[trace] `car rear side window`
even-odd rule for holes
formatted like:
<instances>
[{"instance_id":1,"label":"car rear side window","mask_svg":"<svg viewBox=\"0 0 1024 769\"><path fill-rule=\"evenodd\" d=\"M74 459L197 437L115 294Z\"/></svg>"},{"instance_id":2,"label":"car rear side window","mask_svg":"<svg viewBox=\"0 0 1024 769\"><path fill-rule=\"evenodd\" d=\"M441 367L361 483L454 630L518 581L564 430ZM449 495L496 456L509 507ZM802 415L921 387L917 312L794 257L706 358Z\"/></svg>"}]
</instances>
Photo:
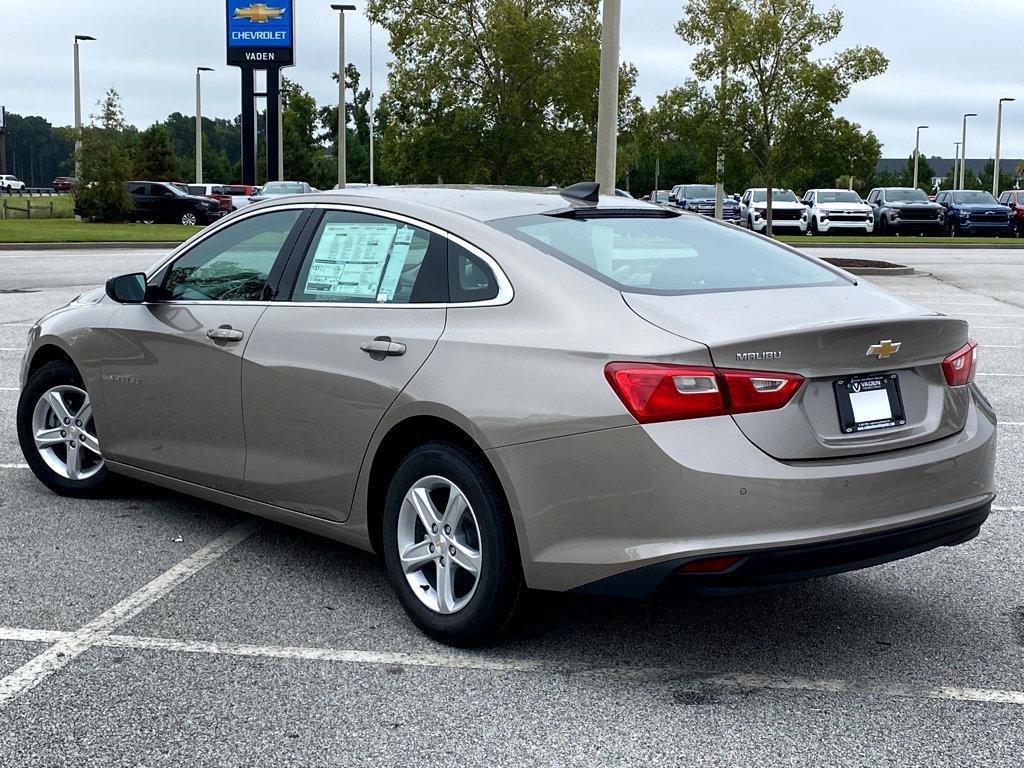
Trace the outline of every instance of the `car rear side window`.
<instances>
[{"instance_id":1,"label":"car rear side window","mask_svg":"<svg viewBox=\"0 0 1024 769\"><path fill-rule=\"evenodd\" d=\"M443 303L448 300L446 269L446 241L444 237L407 223L379 216L346 211L326 211L314 235L299 270L291 301L304 302L393 304Z\"/></svg>"},{"instance_id":2,"label":"car rear side window","mask_svg":"<svg viewBox=\"0 0 1024 769\"><path fill-rule=\"evenodd\" d=\"M485 301L496 298L499 292L499 287L493 272L484 261L457 243L449 241L448 249L449 283L450 296L453 303Z\"/></svg>"},{"instance_id":3,"label":"car rear side window","mask_svg":"<svg viewBox=\"0 0 1024 769\"><path fill-rule=\"evenodd\" d=\"M164 283L164 289L170 299L190 301L258 301L264 298L264 289L271 269L301 212L298 208L268 213L242 219L201 241L171 265Z\"/></svg>"},{"instance_id":4,"label":"car rear side window","mask_svg":"<svg viewBox=\"0 0 1024 769\"><path fill-rule=\"evenodd\" d=\"M694 216L618 215L600 214L594 217L535 215L492 221L492 225L622 291L640 293L671 294L849 284L843 276L814 260L773 242L734 227Z\"/></svg>"}]
</instances>

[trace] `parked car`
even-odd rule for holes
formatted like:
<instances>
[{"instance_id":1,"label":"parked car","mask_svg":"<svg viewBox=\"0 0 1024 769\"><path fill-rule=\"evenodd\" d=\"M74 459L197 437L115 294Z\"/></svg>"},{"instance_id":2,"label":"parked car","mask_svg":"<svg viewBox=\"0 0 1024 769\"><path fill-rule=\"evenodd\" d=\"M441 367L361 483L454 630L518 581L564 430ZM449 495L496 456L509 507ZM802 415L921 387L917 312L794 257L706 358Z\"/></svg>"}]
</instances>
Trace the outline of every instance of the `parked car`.
<instances>
[{"instance_id":1,"label":"parked car","mask_svg":"<svg viewBox=\"0 0 1024 769\"><path fill-rule=\"evenodd\" d=\"M56 177L53 181L51 186L55 191L62 192L68 192L74 189L76 181L76 179L72 177Z\"/></svg>"},{"instance_id":2,"label":"parked car","mask_svg":"<svg viewBox=\"0 0 1024 769\"><path fill-rule=\"evenodd\" d=\"M250 202L259 202L264 199L277 196L301 194L308 194L312 192L310 185L304 182L286 181L275 181L264 184L250 199Z\"/></svg>"},{"instance_id":3,"label":"parked car","mask_svg":"<svg viewBox=\"0 0 1024 769\"><path fill-rule=\"evenodd\" d=\"M937 203L929 201L925 192L919 189L891 187L889 188L874 188L868 194L867 203L871 206L875 233L881 235L909 232L921 234L942 234L945 229L945 209Z\"/></svg>"},{"instance_id":4,"label":"parked car","mask_svg":"<svg viewBox=\"0 0 1024 769\"><path fill-rule=\"evenodd\" d=\"M716 185L704 184L685 184L678 186L676 196L676 205L681 208L707 216L714 217L716 202ZM723 194L723 220L739 224L741 219L740 207L735 200Z\"/></svg>"},{"instance_id":5,"label":"parked car","mask_svg":"<svg viewBox=\"0 0 1024 769\"><path fill-rule=\"evenodd\" d=\"M950 236L978 235L1005 236L1013 236L1015 231L1015 217L1011 208L998 202L989 192L977 190L955 190L938 192L935 201L945 209L946 231Z\"/></svg>"},{"instance_id":6,"label":"parked car","mask_svg":"<svg viewBox=\"0 0 1024 769\"><path fill-rule=\"evenodd\" d=\"M224 192L231 197L232 205L236 210L248 205L250 201L250 197L256 194L258 188L254 186L244 185L223 185Z\"/></svg>"},{"instance_id":7,"label":"parked car","mask_svg":"<svg viewBox=\"0 0 1024 769\"><path fill-rule=\"evenodd\" d=\"M220 211L224 214L230 213L235 210L231 195L227 194L223 186L210 184L188 185L188 193L192 195L210 198L218 202Z\"/></svg>"},{"instance_id":8,"label":"parked car","mask_svg":"<svg viewBox=\"0 0 1024 769\"><path fill-rule=\"evenodd\" d=\"M186 225L198 225L208 223L221 215L218 202L209 198L186 194L174 185L162 182L135 181L128 184L128 192L133 204L129 217L132 221L151 222L174 222Z\"/></svg>"},{"instance_id":9,"label":"parked car","mask_svg":"<svg viewBox=\"0 0 1024 769\"><path fill-rule=\"evenodd\" d=\"M872 208L864 202L856 192L845 189L809 189L801 199L808 209L809 232L813 234L836 231L873 233L874 223Z\"/></svg>"},{"instance_id":10,"label":"parked car","mask_svg":"<svg viewBox=\"0 0 1024 769\"><path fill-rule=\"evenodd\" d=\"M800 201L792 190L773 188L772 215L774 231L806 233L807 228L807 207ZM766 213L767 209L767 188L752 188L745 191L740 201L741 225L756 232L764 232L767 227Z\"/></svg>"},{"instance_id":11,"label":"parked car","mask_svg":"<svg viewBox=\"0 0 1024 769\"><path fill-rule=\"evenodd\" d=\"M643 597L658 587L705 591L765 588L886 562L973 538L987 517L994 495L995 415L973 380L979 352L964 320L936 314L794 249L694 215L609 196L589 182L553 193L480 188L391 187L267 201L217 223L176 249L148 272L118 276L44 317L30 328L19 379L18 434L25 460L40 482L62 495L95 495L118 474L142 479L382 553L387 575L411 620L431 637L449 644L481 643L505 629L525 588Z\"/></svg>"},{"instance_id":12,"label":"parked car","mask_svg":"<svg viewBox=\"0 0 1024 769\"><path fill-rule=\"evenodd\" d=\"M615 188L614 193L616 196L630 198L634 198L628 191L619 188Z\"/></svg>"},{"instance_id":13,"label":"parked car","mask_svg":"<svg viewBox=\"0 0 1024 769\"><path fill-rule=\"evenodd\" d=\"M664 205L669 205L669 196L670 194L668 190L654 190L647 195L644 199L647 201Z\"/></svg>"},{"instance_id":14,"label":"parked car","mask_svg":"<svg viewBox=\"0 0 1024 769\"><path fill-rule=\"evenodd\" d=\"M26 184L13 175L0 175L0 190L10 192L16 190L23 190L26 188Z\"/></svg>"},{"instance_id":15,"label":"parked car","mask_svg":"<svg viewBox=\"0 0 1024 769\"><path fill-rule=\"evenodd\" d=\"M999 198L1000 203L1009 207L1013 214L1014 228L1014 232L1017 237L1024 237L1024 191L1018 190L1010 190L1002 193Z\"/></svg>"}]
</instances>

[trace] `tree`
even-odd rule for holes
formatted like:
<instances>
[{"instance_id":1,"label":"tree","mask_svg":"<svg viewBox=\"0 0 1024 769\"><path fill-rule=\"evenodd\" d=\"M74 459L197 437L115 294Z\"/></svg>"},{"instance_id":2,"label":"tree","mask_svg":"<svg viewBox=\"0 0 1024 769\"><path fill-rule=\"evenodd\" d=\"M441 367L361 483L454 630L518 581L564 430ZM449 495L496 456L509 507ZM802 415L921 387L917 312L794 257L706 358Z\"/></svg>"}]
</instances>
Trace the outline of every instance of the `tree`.
<instances>
[{"instance_id":1,"label":"tree","mask_svg":"<svg viewBox=\"0 0 1024 769\"><path fill-rule=\"evenodd\" d=\"M289 178L305 181L316 187L333 186L330 171L330 163L325 148L318 138L318 109L315 99L298 84L286 78L282 78L282 97L283 101L282 130L285 172Z\"/></svg>"},{"instance_id":2,"label":"tree","mask_svg":"<svg viewBox=\"0 0 1024 769\"><path fill-rule=\"evenodd\" d=\"M369 89L359 89L361 74L353 64L347 64L345 69L346 89L350 94L346 96L346 173L347 181L369 181L369 112L368 107L370 96ZM335 184L336 174L337 142L337 119L338 109L336 105L319 108L319 119L323 129L322 140L329 150L329 155L336 171L329 180L331 185ZM375 168L375 182L381 183L381 175L379 169ZM338 75L335 71L332 75L333 80L337 83Z\"/></svg>"},{"instance_id":3,"label":"tree","mask_svg":"<svg viewBox=\"0 0 1024 769\"><path fill-rule=\"evenodd\" d=\"M0 168L0 173L9 173L17 176L31 187L49 186L56 176L69 174L72 168L73 137L67 128L56 128L40 116L21 116L12 112L6 112L6 125L7 169Z\"/></svg>"},{"instance_id":4,"label":"tree","mask_svg":"<svg viewBox=\"0 0 1024 769\"><path fill-rule=\"evenodd\" d=\"M118 93L112 87L99 104L100 113L92 117L90 126L83 130L79 159L82 170L74 191L76 207L83 217L105 221L122 221L132 209L126 186L131 176L131 164L129 156L122 145L122 134L126 128Z\"/></svg>"},{"instance_id":5,"label":"tree","mask_svg":"<svg viewBox=\"0 0 1024 769\"><path fill-rule=\"evenodd\" d=\"M979 177L980 188L991 191L992 187L994 172L994 159L989 159L986 163ZM999 193L1013 188L1016 180L1012 174L1006 174L1001 167L998 188ZM1006 167L1001 163L1004 169Z\"/></svg>"},{"instance_id":6,"label":"tree","mask_svg":"<svg viewBox=\"0 0 1024 769\"><path fill-rule=\"evenodd\" d=\"M848 95L852 85L883 72L889 63L879 50L870 46L845 49L826 59L811 58L815 48L832 42L841 32L843 14L835 8L819 15L811 0L686 0L683 17L675 29L686 42L701 47L693 63L694 74L704 86L703 98L727 105L722 130L736 139L749 156L768 191L767 230L771 234L772 189L781 177L793 167L807 140L821 125L833 119L833 107ZM723 66L727 70L724 81L719 80Z\"/></svg>"},{"instance_id":7,"label":"tree","mask_svg":"<svg viewBox=\"0 0 1024 769\"><path fill-rule=\"evenodd\" d=\"M395 57L389 73L389 90L381 105L389 119L381 124L381 166L394 180L434 182L440 177L448 181L546 185L593 177L600 47L598 0L368 0L367 16L389 32ZM628 117L635 102L632 92L635 71L624 65L620 71L620 113Z\"/></svg>"},{"instance_id":8,"label":"tree","mask_svg":"<svg viewBox=\"0 0 1024 769\"><path fill-rule=\"evenodd\" d=\"M135 177L139 179L159 181L174 181L184 178L191 178L191 174L185 177L180 176L181 163L175 154L167 127L161 123L155 123L139 135L138 144L135 150Z\"/></svg>"}]
</instances>

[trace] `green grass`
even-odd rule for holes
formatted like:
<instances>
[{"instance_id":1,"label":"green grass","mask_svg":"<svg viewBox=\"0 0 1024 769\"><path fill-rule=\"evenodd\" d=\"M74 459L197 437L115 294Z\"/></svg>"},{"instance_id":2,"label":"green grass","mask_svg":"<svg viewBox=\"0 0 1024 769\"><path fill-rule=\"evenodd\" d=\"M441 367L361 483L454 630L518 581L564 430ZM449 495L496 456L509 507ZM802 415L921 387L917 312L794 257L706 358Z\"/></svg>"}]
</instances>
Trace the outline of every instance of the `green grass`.
<instances>
[{"instance_id":1,"label":"green grass","mask_svg":"<svg viewBox=\"0 0 1024 769\"><path fill-rule=\"evenodd\" d=\"M167 242L182 242L203 228L173 224L155 224L119 223L115 224L82 222L71 219L0 220L0 243L27 243L50 242L62 243L85 242L142 242L146 241Z\"/></svg>"},{"instance_id":2,"label":"green grass","mask_svg":"<svg viewBox=\"0 0 1024 769\"><path fill-rule=\"evenodd\" d=\"M7 195L0 195L0 222L4 219L28 219L26 211L17 209L25 209L31 206L33 219L40 218L61 218L68 219L73 217L73 201L71 195L65 194L46 196L31 196ZM48 209L52 202L52 212ZM5 208L5 204L9 207L16 208Z\"/></svg>"},{"instance_id":3,"label":"green grass","mask_svg":"<svg viewBox=\"0 0 1024 769\"><path fill-rule=\"evenodd\" d=\"M935 244L950 246L967 245L999 245L1007 247L1024 248L1024 240L1012 238L980 237L960 237L954 238L939 236L836 236L832 235L822 236L791 236L776 236L779 241L795 245L838 244L855 244L876 245L899 244L909 246Z\"/></svg>"}]
</instances>

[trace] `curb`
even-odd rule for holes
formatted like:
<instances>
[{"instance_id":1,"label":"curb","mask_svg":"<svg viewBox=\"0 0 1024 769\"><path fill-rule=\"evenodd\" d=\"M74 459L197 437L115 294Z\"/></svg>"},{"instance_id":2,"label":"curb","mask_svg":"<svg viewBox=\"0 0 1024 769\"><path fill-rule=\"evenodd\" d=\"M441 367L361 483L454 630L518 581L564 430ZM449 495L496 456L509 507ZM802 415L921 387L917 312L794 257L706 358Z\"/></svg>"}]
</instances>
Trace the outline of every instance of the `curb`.
<instances>
[{"instance_id":1,"label":"curb","mask_svg":"<svg viewBox=\"0 0 1024 769\"><path fill-rule=\"evenodd\" d=\"M0 243L0 251L15 251L76 250L142 249L163 249L167 250L177 247L182 241L177 242L55 242L43 243L39 242L23 243Z\"/></svg>"},{"instance_id":2,"label":"curb","mask_svg":"<svg viewBox=\"0 0 1024 769\"><path fill-rule=\"evenodd\" d=\"M854 275L869 276L903 276L916 274L914 267L896 267L892 268L872 267L841 267L839 268Z\"/></svg>"},{"instance_id":3,"label":"curb","mask_svg":"<svg viewBox=\"0 0 1024 769\"><path fill-rule=\"evenodd\" d=\"M1018 244L980 244L951 242L947 244L930 242L926 243L914 243L910 239L905 243L880 242L876 244L868 243L844 243L840 242L832 243L807 241L779 241L796 248L851 249L874 249L878 250L891 249L923 249L990 250L994 249L1009 250L1024 250L1024 243Z\"/></svg>"}]
</instances>

